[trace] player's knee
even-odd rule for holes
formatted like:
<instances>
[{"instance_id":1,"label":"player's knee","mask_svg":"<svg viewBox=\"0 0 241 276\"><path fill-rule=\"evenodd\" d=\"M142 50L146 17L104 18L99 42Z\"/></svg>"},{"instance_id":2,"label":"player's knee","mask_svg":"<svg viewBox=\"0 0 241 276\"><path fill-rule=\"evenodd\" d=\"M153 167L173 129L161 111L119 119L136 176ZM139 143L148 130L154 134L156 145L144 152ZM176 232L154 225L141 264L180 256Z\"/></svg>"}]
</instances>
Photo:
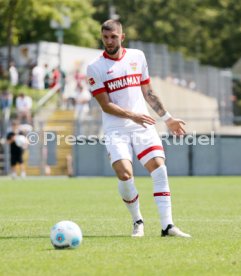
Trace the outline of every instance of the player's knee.
<instances>
[{"instance_id":1,"label":"player's knee","mask_svg":"<svg viewBox=\"0 0 241 276\"><path fill-rule=\"evenodd\" d=\"M122 171L124 172L119 172L118 174L118 178L122 181L126 181L132 178L132 174L131 173L127 171Z\"/></svg>"}]
</instances>

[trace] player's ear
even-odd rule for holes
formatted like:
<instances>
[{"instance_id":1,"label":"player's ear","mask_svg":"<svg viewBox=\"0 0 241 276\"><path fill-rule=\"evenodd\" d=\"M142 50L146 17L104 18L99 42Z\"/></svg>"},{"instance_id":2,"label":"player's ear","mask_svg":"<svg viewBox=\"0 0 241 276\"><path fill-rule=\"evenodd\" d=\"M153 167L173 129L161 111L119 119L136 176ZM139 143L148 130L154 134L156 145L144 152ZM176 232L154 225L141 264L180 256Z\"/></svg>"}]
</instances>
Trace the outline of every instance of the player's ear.
<instances>
[{"instance_id":1,"label":"player's ear","mask_svg":"<svg viewBox=\"0 0 241 276\"><path fill-rule=\"evenodd\" d=\"M125 33L122 33L121 40L123 42L125 38Z\"/></svg>"}]
</instances>

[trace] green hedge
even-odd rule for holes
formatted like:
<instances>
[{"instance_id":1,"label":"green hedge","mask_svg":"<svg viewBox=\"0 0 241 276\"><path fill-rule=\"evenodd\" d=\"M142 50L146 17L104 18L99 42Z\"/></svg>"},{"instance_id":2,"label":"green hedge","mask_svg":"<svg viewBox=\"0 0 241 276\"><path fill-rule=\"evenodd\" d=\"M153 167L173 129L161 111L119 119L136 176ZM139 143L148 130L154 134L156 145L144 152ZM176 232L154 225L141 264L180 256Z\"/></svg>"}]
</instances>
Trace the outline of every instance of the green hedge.
<instances>
[{"instance_id":1,"label":"green hedge","mask_svg":"<svg viewBox=\"0 0 241 276\"><path fill-rule=\"evenodd\" d=\"M5 80L0 80L0 93L3 91L7 90L8 91L13 95L13 104L11 113L14 114L15 112L15 102L17 97L20 93L24 93L26 95L31 97L33 101L32 113L33 112L34 114L37 106L37 102L49 91L47 90L39 90L33 89L25 85L21 85L13 86L10 85L9 81Z\"/></svg>"}]
</instances>

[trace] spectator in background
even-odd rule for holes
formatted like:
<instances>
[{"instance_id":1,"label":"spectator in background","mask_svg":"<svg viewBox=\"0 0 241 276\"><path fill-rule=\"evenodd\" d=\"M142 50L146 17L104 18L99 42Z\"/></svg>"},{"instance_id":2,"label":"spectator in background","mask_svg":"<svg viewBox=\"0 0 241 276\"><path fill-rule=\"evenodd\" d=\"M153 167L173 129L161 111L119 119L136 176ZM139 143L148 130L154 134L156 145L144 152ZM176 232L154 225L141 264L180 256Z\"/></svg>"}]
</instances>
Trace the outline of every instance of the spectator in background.
<instances>
[{"instance_id":1,"label":"spectator in background","mask_svg":"<svg viewBox=\"0 0 241 276\"><path fill-rule=\"evenodd\" d=\"M80 72L80 69L77 69L75 72L74 76L76 83L77 86L81 87L84 81L85 84L86 80L86 76Z\"/></svg>"},{"instance_id":2,"label":"spectator in background","mask_svg":"<svg viewBox=\"0 0 241 276\"><path fill-rule=\"evenodd\" d=\"M61 76L60 80L60 84L61 86L60 90L61 88L61 93L63 94L65 89L66 81L66 76L65 72L61 69L59 69L60 73L60 78Z\"/></svg>"},{"instance_id":3,"label":"spectator in background","mask_svg":"<svg viewBox=\"0 0 241 276\"><path fill-rule=\"evenodd\" d=\"M32 70L31 83L32 88L37 89L39 90L44 89L44 84L45 72L42 66L36 64L33 68Z\"/></svg>"},{"instance_id":4,"label":"spectator in background","mask_svg":"<svg viewBox=\"0 0 241 276\"><path fill-rule=\"evenodd\" d=\"M32 101L31 97L27 96L23 93L22 93L17 97L16 102L16 106L18 121L19 119L20 123L31 123L31 117Z\"/></svg>"},{"instance_id":5,"label":"spectator in background","mask_svg":"<svg viewBox=\"0 0 241 276\"><path fill-rule=\"evenodd\" d=\"M83 120L89 111L89 102L91 99L91 95L88 89L87 84L87 78L85 74L81 73L81 70L77 68L74 74L74 78L76 83L75 94L75 104L76 102L75 111L75 117L79 120Z\"/></svg>"},{"instance_id":6,"label":"spectator in background","mask_svg":"<svg viewBox=\"0 0 241 276\"><path fill-rule=\"evenodd\" d=\"M11 157L10 161L11 165L11 173L12 179L16 179L17 177L17 167L19 164L21 172L21 176L23 179L26 175L23 161L23 157L24 149L16 144L17 135L13 132L9 132L7 136L7 142L10 146L10 153Z\"/></svg>"},{"instance_id":7,"label":"spectator in background","mask_svg":"<svg viewBox=\"0 0 241 276\"><path fill-rule=\"evenodd\" d=\"M33 127L31 125L27 124L19 124L21 123L17 120L12 120L10 128L9 127L8 132L13 132L17 134L22 134L26 136L29 132L33 130Z\"/></svg>"},{"instance_id":8,"label":"spectator in background","mask_svg":"<svg viewBox=\"0 0 241 276\"><path fill-rule=\"evenodd\" d=\"M180 85L180 79L176 77L174 78L173 79L173 84L178 85Z\"/></svg>"},{"instance_id":9,"label":"spectator in background","mask_svg":"<svg viewBox=\"0 0 241 276\"><path fill-rule=\"evenodd\" d=\"M57 67L53 69L52 72L50 80L50 88L52 88L56 86L56 85L60 83L61 76L61 72L59 71L58 67Z\"/></svg>"},{"instance_id":10,"label":"spectator in background","mask_svg":"<svg viewBox=\"0 0 241 276\"><path fill-rule=\"evenodd\" d=\"M44 65L45 69L44 84L44 88L47 89L50 87L50 73L48 69L48 64L46 64Z\"/></svg>"},{"instance_id":11,"label":"spectator in background","mask_svg":"<svg viewBox=\"0 0 241 276\"><path fill-rule=\"evenodd\" d=\"M16 67L15 68L15 63L13 62L10 63L9 72L9 80L11 85L14 86L18 85L19 77L18 71Z\"/></svg>"},{"instance_id":12,"label":"spectator in background","mask_svg":"<svg viewBox=\"0 0 241 276\"><path fill-rule=\"evenodd\" d=\"M180 84L180 86L185 87L187 87L187 81L185 79L181 79Z\"/></svg>"},{"instance_id":13,"label":"spectator in background","mask_svg":"<svg viewBox=\"0 0 241 276\"><path fill-rule=\"evenodd\" d=\"M194 90L196 90L196 85L195 81L190 81L188 84L189 89Z\"/></svg>"},{"instance_id":14,"label":"spectator in background","mask_svg":"<svg viewBox=\"0 0 241 276\"><path fill-rule=\"evenodd\" d=\"M23 159L24 150L27 146L27 141L26 143L18 142L18 140L20 141L25 138L26 139L21 133L9 132L7 135L7 142L10 146L10 155L11 173L12 179L16 179L17 175L17 166L19 165L21 172L21 177L24 178L26 177L26 174Z\"/></svg>"},{"instance_id":15,"label":"spectator in background","mask_svg":"<svg viewBox=\"0 0 241 276\"><path fill-rule=\"evenodd\" d=\"M81 121L85 118L89 111L89 103L91 99L91 95L88 89L87 84L82 84L80 87L80 84L77 84L76 88L75 103L75 118L80 121Z\"/></svg>"},{"instance_id":16,"label":"spectator in background","mask_svg":"<svg viewBox=\"0 0 241 276\"><path fill-rule=\"evenodd\" d=\"M5 77L5 71L1 63L0 66L0 80L4 79Z\"/></svg>"},{"instance_id":17,"label":"spectator in background","mask_svg":"<svg viewBox=\"0 0 241 276\"><path fill-rule=\"evenodd\" d=\"M66 157L67 173L69 177L73 177L74 173L73 166L73 159L71 154L68 154Z\"/></svg>"},{"instance_id":18,"label":"spectator in background","mask_svg":"<svg viewBox=\"0 0 241 276\"><path fill-rule=\"evenodd\" d=\"M64 93L62 93L62 99L61 108L64 109L74 109L75 105L76 89L75 79L74 78L72 74L68 74L67 78L66 79L66 83L64 91Z\"/></svg>"},{"instance_id":19,"label":"spectator in background","mask_svg":"<svg viewBox=\"0 0 241 276\"><path fill-rule=\"evenodd\" d=\"M0 98L0 106L2 111L5 112L10 112L10 110L12 103L12 95L9 91L5 90L7 91L3 91Z\"/></svg>"},{"instance_id":20,"label":"spectator in background","mask_svg":"<svg viewBox=\"0 0 241 276\"><path fill-rule=\"evenodd\" d=\"M59 96L58 105L59 106L63 107L64 105L64 96L66 81L66 76L65 72L58 67L57 67L53 69L52 72L50 84L50 88L53 88L57 86L55 85L59 85L57 92L59 92Z\"/></svg>"},{"instance_id":21,"label":"spectator in background","mask_svg":"<svg viewBox=\"0 0 241 276\"><path fill-rule=\"evenodd\" d=\"M58 84L60 84L61 88L60 86L60 90L63 94L65 88L66 80L66 75L64 71L58 67L57 67L53 69L52 72L50 79L50 87L52 88L56 86Z\"/></svg>"},{"instance_id":22,"label":"spectator in background","mask_svg":"<svg viewBox=\"0 0 241 276\"><path fill-rule=\"evenodd\" d=\"M1 134L0 136L5 136L7 129L8 124L10 116L10 114L12 103L12 94L8 91L3 91L0 97L0 109L2 114L1 130Z\"/></svg>"}]
</instances>

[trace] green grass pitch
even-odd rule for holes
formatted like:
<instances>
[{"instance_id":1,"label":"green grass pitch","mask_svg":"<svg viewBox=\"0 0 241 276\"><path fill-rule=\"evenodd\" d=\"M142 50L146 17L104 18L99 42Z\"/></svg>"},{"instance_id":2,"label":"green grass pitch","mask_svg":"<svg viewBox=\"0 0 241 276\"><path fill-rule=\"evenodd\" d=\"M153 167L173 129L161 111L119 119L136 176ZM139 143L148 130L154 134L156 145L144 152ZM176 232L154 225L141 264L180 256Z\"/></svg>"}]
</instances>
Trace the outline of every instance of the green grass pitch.
<instances>
[{"instance_id":1,"label":"green grass pitch","mask_svg":"<svg viewBox=\"0 0 241 276\"><path fill-rule=\"evenodd\" d=\"M130 238L132 228L131 221L128 213L118 194L116 178L80 178L76 179L58 178L39 178L13 181L5 178L0 179L0 276L25 275L52 275L149 275L241 275L241 177L171 177L170 182L172 193L173 212L175 224L192 235L192 239L160 238L160 226L158 214L152 195L152 184L150 178L136 178L136 183L140 196L141 208L145 221L145 237L137 239ZM54 250L50 242L49 236L51 226L61 220L71 220L80 225L84 236L83 242L80 247L74 250Z\"/></svg>"}]
</instances>

